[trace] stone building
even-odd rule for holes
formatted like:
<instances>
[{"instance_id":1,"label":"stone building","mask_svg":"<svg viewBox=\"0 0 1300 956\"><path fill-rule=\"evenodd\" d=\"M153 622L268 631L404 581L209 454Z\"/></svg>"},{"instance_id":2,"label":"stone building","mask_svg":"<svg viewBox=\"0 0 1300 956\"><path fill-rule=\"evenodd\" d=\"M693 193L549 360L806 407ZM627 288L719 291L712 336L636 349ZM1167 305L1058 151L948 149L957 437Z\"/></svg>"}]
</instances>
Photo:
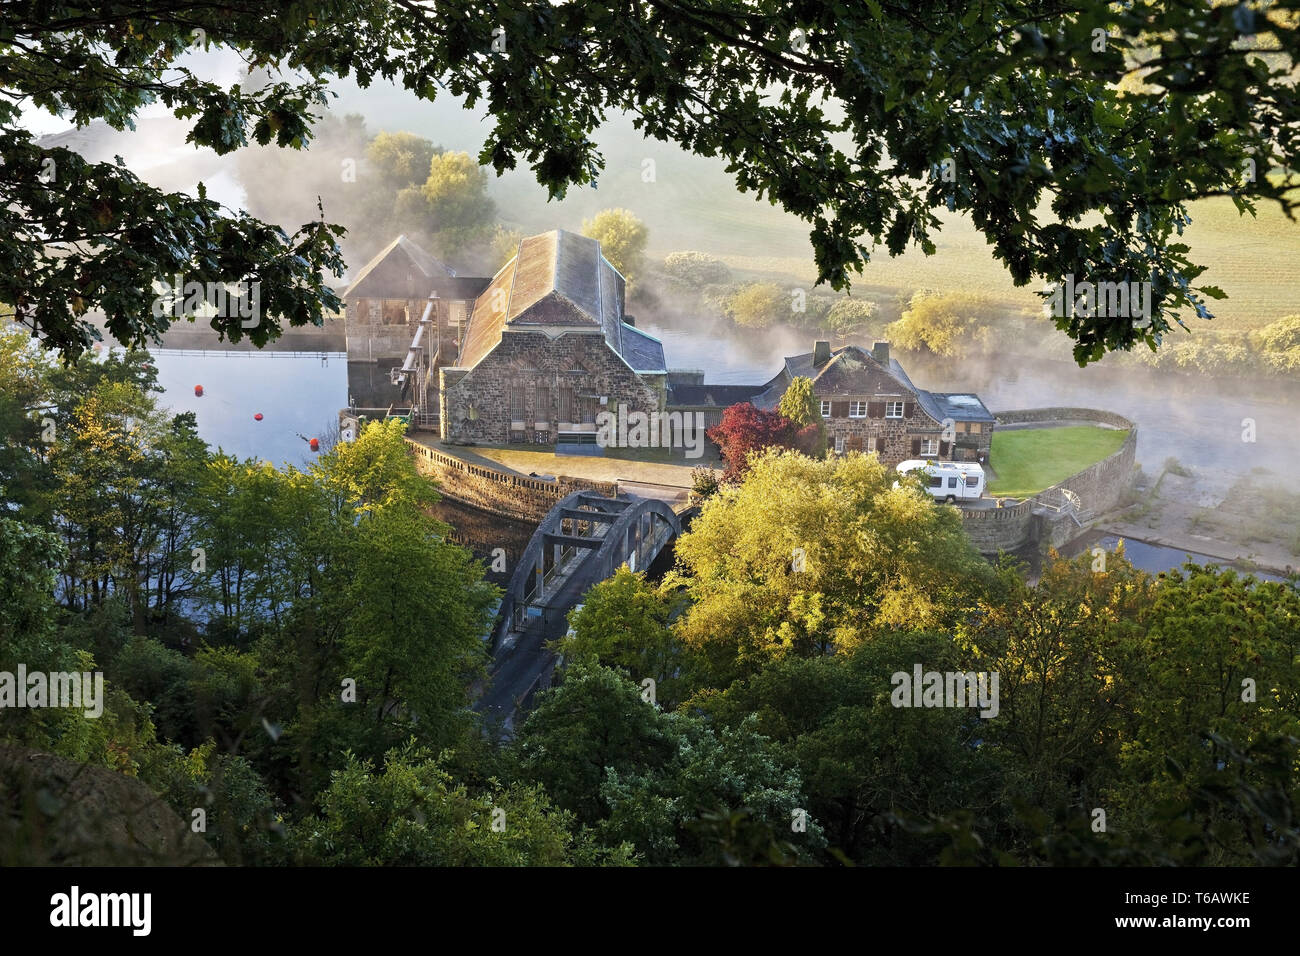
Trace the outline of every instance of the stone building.
<instances>
[{"instance_id":1,"label":"stone building","mask_svg":"<svg viewBox=\"0 0 1300 956\"><path fill-rule=\"evenodd\" d=\"M624 405L628 411L652 413L663 410L666 369L662 343L639 330L624 310L625 278L602 256L598 241L560 229L522 239L515 257L499 271L473 303L456 361L438 370L441 439L456 443L595 444L597 414Z\"/></svg>"},{"instance_id":2,"label":"stone building","mask_svg":"<svg viewBox=\"0 0 1300 956\"><path fill-rule=\"evenodd\" d=\"M431 341L425 345L429 365L449 364L454 360L473 304L491 280L485 277L463 277L401 234L361 269L343 294L349 361L394 365L405 359L430 296L435 297Z\"/></svg>"},{"instance_id":3,"label":"stone building","mask_svg":"<svg viewBox=\"0 0 1300 956\"><path fill-rule=\"evenodd\" d=\"M891 467L902 461L914 458L987 462L995 418L975 394L931 392L915 387L897 360L890 357L888 343L877 342L870 351L855 345L832 350L828 342L818 341L812 352L785 358L783 369L750 400L757 407L774 409L795 377L811 378L827 433L828 445L838 453L849 451L875 452L883 463Z\"/></svg>"}]
</instances>

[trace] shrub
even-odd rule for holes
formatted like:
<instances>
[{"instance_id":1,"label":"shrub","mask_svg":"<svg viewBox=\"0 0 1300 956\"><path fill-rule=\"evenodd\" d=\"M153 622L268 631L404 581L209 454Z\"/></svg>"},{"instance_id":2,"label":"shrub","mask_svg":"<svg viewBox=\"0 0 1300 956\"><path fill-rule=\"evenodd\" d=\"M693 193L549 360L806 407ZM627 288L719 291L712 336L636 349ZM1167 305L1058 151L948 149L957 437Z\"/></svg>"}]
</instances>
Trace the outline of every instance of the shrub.
<instances>
[{"instance_id":1,"label":"shrub","mask_svg":"<svg viewBox=\"0 0 1300 956\"><path fill-rule=\"evenodd\" d=\"M731 271L722 261L706 253L695 251L674 252L664 259L663 271L669 276L691 286L699 286L731 282Z\"/></svg>"}]
</instances>

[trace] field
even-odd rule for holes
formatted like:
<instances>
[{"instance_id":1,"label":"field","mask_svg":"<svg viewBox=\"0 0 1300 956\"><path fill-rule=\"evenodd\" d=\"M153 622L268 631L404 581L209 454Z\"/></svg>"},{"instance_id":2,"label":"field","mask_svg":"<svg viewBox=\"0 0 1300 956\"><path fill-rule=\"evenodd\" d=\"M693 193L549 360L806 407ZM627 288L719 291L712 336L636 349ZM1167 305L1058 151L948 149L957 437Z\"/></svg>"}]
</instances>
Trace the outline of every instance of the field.
<instances>
[{"instance_id":1,"label":"field","mask_svg":"<svg viewBox=\"0 0 1300 956\"><path fill-rule=\"evenodd\" d=\"M990 461L998 477L989 483L989 493L1000 496L1023 497L1032 495L1072 475L1118 450L1128 435L1128 431L1090 426L1068 426L1055 428L1000 430L993 434Z\"/></svg>"}]
</instances>

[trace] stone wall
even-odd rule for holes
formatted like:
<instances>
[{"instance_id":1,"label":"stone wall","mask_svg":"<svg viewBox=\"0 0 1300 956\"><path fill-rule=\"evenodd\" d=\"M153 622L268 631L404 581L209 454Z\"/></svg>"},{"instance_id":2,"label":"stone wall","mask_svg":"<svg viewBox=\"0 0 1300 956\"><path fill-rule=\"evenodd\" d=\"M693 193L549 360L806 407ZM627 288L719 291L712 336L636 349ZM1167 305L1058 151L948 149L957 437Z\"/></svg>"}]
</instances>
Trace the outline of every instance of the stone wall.
<instances>
[{"instance_id":1,"label":"stone wall","mask_svg":"<svg viewBox=\"0 0 1300 956\"><path fill-rule=\"evenodd\" d=\"M1125 429L1135 429L1135 423L1116 413L1100 410L1076 407L1047 407L1041 408L1005 411L993 413L997 423L1005 425L1070 421L1093 422Z\"/></svg>"},{"instance_id":2,"label":"stone wall","mask_svg":"<svg viewBox=\"0 0 1300 956\"><path fill-rule=\"evenodd\" d=\"M1029 542L1032 538L1034 517L1033 513L1034 499L1026 499L1016 503L1011 503L1002 508L980 509L962 509L963 526L978 551L984 554L995 554L999 551L1012 551Z\"/></svg>"},{"instance_id":3,"label":"stone wall","mask_svg":"<svg viewBox=\"0 0 1300 956\"><path fill-rule=\"evenodd\" d=\"M617 493L617 484L562 476L553 481L531 478L469 463L408 438L407 442L419 473L437 481L441 494L488 512L516 519L541 520L559 500L576 491L591 490L612 497Z\"/></svg>"},{"instance_id":4,"label":"stone wall","mask_svg":"<svg viewBox=\"0 0 1300 956\"><path fill-rule=\"evenodd\" d=\"M568 332L553 340L541 333L505 331L499 344L472 370L442 369L439 388L443 440L453 442L503 444L512 441L511 393L521 391L524 403L523 430L514 432L513 439L534 442L540 432L553 444L561 421L561 394L585 398L592 415L602 411L616 412L619 404L625 404L629 411L655 412L661 408L661 392L638 376L608 345L602 335Z\"/></svg>"},{"instance_id":5,"label":"stone wall","mask_svg":"<svg viewBox=\"0 0 1300 956\"><path fill-rule=\"evenodd\" d=\"M1015 550L1025 545L1044 541L1054 547L1060 547L1083 530L1071 517L1041 506L1043 497L1058 497L1055 492L1066 489L1078 496L1082 509L1098 514L1111 510L1117 505L1129 481L1134 466L1137 441L1137 425L1121 415L1106 411L1074 407L1052 407L994 413L999 425L1059 422L1094 422L1128 430L1129 434L1119 449L1104 459L1061 481L1032 498L1002 509L963 509L964 526L978 550L985 554Z\"/></svg>"}]
</instances>

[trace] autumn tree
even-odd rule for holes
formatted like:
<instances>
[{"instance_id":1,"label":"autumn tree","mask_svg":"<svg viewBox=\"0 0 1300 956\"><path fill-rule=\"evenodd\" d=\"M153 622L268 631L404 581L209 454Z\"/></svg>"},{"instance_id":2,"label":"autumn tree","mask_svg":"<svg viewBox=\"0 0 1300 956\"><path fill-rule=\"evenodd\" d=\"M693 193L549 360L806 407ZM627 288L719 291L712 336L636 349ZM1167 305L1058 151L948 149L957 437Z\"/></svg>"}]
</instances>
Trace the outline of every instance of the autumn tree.
<instances>
[{"instance_id":1,"label":"autumn tree","mask_svg":"<svg viewBox=\"0 0 1300 956\"><path fill-rule=\"evenodd\" d=\"M720 424L706 432L707 437L718 446L727 465L724 481L736 481L745 474L751 454L772 447L791 448L797 431L793 423L779 412L762 410L747 402L731 406L724 410Z\"/></svg>"},{"instance_id":2,"label":"autumn tree","mask_svg":"<svg viewBox=\"0 0 1300 956\"><path fill-rule=\"evenodd\" d=\"M963 356L980 351L992 341L1000 312L986 296L957 292L943 293L919 292L912 296L909 306L903 312L901 318L887 327L884 334L898 347L914 351L926 351L945 357Z\"/></svg>"},{"instance_id":3,"label":"autumn tree","mask_svg":"<svg viewBox=\"0 0 1300 956\"><path fill-rule=\"evenodd\" d=\"M954 625L990 577L988 565L974 552L957 509L936 507L919 489L894 485L894 476L874 457L854 453L820 462L799 454L771 449L753 459L743 481L726 487L703 503L701 513L677 542L678 569L671 580L684 588L692 603L677 625L677 634L699 653L714 685L726 686L733 679L786 656L816 656L841 652L892 628L936 630Z\"/></svg>"}]
</instances>

